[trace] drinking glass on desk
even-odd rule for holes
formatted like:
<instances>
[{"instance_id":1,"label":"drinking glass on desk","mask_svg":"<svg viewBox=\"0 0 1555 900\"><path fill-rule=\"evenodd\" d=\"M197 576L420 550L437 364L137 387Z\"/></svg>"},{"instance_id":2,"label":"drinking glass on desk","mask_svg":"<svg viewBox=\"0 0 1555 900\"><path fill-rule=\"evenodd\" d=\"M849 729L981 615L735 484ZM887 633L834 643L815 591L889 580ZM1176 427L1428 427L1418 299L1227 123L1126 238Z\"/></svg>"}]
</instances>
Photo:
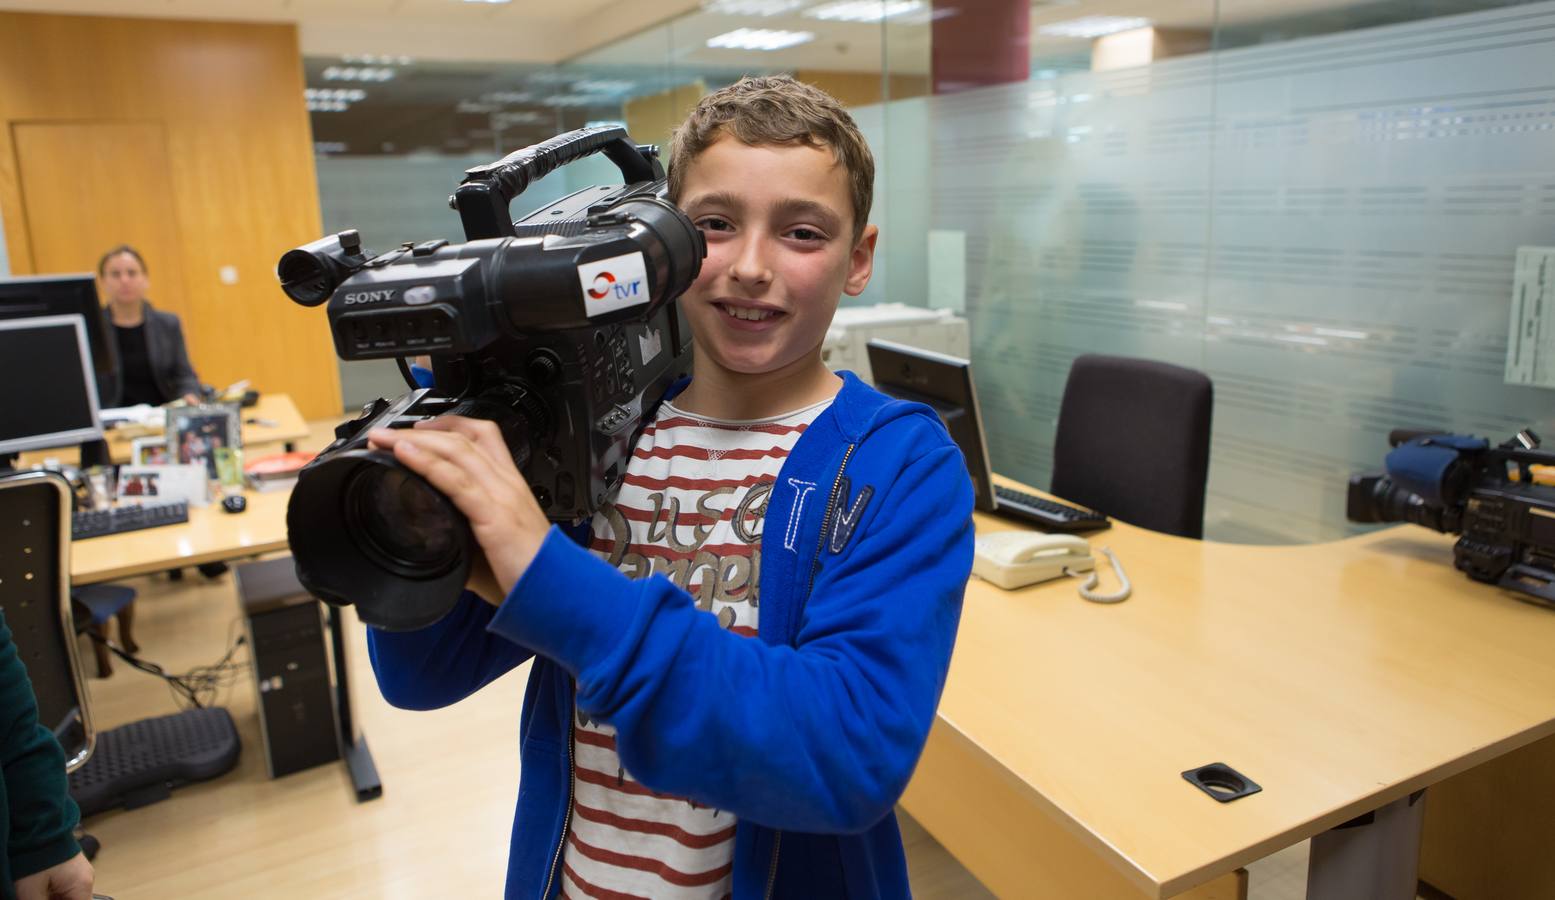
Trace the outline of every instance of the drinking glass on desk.
<instances>
[{"instance_id":1,"label":"drinking glass on desk","mask_svg":"<svg viewBox=\"0 0 1555 900\"><path fill-rule=\"evenodd\" d=\"M112 466L98 466L86 471L87 496L90 509L105 509L112 505L116 490L116 469Z\"/></svg>"}]
</instances>

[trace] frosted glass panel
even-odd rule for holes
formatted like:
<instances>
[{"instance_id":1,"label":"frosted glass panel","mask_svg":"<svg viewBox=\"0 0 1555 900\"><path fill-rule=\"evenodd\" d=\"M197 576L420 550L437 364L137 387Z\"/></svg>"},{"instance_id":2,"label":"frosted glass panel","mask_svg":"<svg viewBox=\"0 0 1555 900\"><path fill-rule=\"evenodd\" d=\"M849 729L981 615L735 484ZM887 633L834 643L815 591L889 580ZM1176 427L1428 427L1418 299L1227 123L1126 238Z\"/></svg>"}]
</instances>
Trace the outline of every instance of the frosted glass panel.
<instances>
[{"instance_id":1,"label":"frosted glass panel","mask_svg":"<svg viewBox=\"0 0 1555 900\"><path fill-rule=\"evenodd\" d=\"M1444 427L1504 440L1525 424L1551 436L1555 392L1502 384L1516 247L1550 241L1555 223L1555 4L1539 4L1219 53L1217 62L1213 237L1205 337L1205 362L1218 388L1210 515L1223 526L1247 525L1295 538L1318 539L1343 533L1344 482L1348 471L1380 464L1389 428Z\"/></svg>"},{"instance_id":2,"label":"frosted glass panel","mask_svg":"<svg viewBox=\"0 0 1555 900\"><path fill-rule=\"evenodd\" d=\"M929 15L847 25L846 40L817 40L783 52L740 55L743 71L791 71L844 97L876 153L875 221L881 228L875 278L858 302L964 302L995 468L1038 486L1049 484L1054 431L1068 366L1082 352L1141 356L1205 370L1217 388L1205 534L1226 541L1310 541L1344 535L1343 489L1350 472L1380 467L1391 427L1444 427L1502 440L1524 425L1555 437L1555 391L1503 382L1516 248L1555 245L1555 3L1508 4L1495 0L1366 3L1313 10L1252 0L1206 0L1160 13L1149 62L1100 72L1091 67L1132 63L1053 27L1076 13L1062 4L1034 4L1027 34L989 33L987 46L1029 38L1029 80L955 92L972 83L936 79L933 35L952 35L946 59L984 46L965 31L931 26L961 8L935 3ZM706 36L733 26L821 28L799 12L772 18L723 15L709 6L562 66L602 84L634 82L620 113L647 139L661 139L681 114L686 86L711 89L736 77L728 51L708 51ZM319 160L326 223L360 226L370 245L457 234L457 219L441 205L463 161L397 159L376 170L360 160ZM577 170L547 188L555 194L614 177L608 170Z\"/></svg>"},{"instance_id":3,"label":"frosted glass panel","mask_svg":"<svg viewBox=\"0 0 1555 900\"><path fill-rule=\"evenodd\" d=\"M1084 351L1143 356L1204 369L1215 382L1217 396L1206 533L1225 540L1320 540L1344 535L1344 485L1351 471L1379 467L1391 427L1438 426L1504 439L1523 424L1552 435L1555 393L1502 384L1515 250L1520 245L1551 243L1555 222L1555 4L1538 4L1174 59L1112 73L1079 72L928 100L933 228L967 231L967 292L978 381L995 467L1035 484L1047 484L1059 401L1070 361Z\"/></svg>"},{"instance_id":4,"label":"frosted glass panel","mask_svg":"<svg viewBox=\"0 0 1555 900\"><path fill-rule=\"evenodd\" d=\"M994 467L1038 486L1047 484L1051 470L1051 450L1064 380L1073 357L1089 351L1142 356L1200 368L1210 179L1210 61L1206 56L1158 66L1110 73L1082 72L929 99L933 228L966 232L966 313L972 325L975 369Z\"/></svg>"}]
</instances>

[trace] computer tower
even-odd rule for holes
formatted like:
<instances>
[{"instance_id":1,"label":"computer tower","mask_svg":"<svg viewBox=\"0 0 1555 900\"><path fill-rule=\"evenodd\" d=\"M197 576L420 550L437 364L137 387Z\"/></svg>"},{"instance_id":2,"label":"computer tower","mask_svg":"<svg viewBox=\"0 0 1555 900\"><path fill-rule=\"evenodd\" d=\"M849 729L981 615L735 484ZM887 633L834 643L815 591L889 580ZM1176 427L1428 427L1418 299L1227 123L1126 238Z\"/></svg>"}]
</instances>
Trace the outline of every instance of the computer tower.
<instances>
[{"instance_id":1,"label":"computer tower","mask_svg":"<svg viewBox=\"0 0 1555 900\"><path fill-rule=\"evenodd\" d=\"M267 769L271 777L278 777L339 759L338 729L321 603L306 592L296 580L292 558L286 557L238 566L236 571L238 592L244 611L258 694L258 711Z\"/></svg>"}]
</instances>

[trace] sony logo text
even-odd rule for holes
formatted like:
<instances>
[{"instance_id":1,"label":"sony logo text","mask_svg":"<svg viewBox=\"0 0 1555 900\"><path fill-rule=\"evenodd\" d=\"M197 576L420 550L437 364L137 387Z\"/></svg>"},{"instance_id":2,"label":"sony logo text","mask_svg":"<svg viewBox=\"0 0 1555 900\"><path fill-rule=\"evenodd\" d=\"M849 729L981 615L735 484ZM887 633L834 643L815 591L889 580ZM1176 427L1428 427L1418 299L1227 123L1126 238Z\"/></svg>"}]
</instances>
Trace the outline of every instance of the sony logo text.
<instances>
[{"instance_id":1,"label":"sony logo text","mask_svg":"<svg viewBox=\"0 0 1555 900\"><path fill-rule=\"evenodd\" d=\"M395 291L391 289L384 289L345 294L344 305L351 305L364 304L387 301L393 298Z\"/></svg>"}]
</instances>

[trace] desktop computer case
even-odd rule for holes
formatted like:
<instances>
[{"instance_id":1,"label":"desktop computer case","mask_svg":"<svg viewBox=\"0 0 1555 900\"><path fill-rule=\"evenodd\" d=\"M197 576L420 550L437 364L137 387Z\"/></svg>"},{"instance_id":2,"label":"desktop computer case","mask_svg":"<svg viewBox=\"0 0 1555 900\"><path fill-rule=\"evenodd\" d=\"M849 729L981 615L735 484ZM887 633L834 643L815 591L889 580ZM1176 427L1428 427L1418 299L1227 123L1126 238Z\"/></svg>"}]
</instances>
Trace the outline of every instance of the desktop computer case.
<instances>
[{"instance_id":1,"label":"desktop computer case","mask_svg":"<svg viewBox=\"0 0 1555 900\"><path fill-rule=\"evenodd\" d=\"M339 759L338 730L324 625L319 601L306 593L296 582L290 557L239 566L239 595L243 605L258 695L258 711L267 769L272 779Z\"/></svg>"}]
</instances>

